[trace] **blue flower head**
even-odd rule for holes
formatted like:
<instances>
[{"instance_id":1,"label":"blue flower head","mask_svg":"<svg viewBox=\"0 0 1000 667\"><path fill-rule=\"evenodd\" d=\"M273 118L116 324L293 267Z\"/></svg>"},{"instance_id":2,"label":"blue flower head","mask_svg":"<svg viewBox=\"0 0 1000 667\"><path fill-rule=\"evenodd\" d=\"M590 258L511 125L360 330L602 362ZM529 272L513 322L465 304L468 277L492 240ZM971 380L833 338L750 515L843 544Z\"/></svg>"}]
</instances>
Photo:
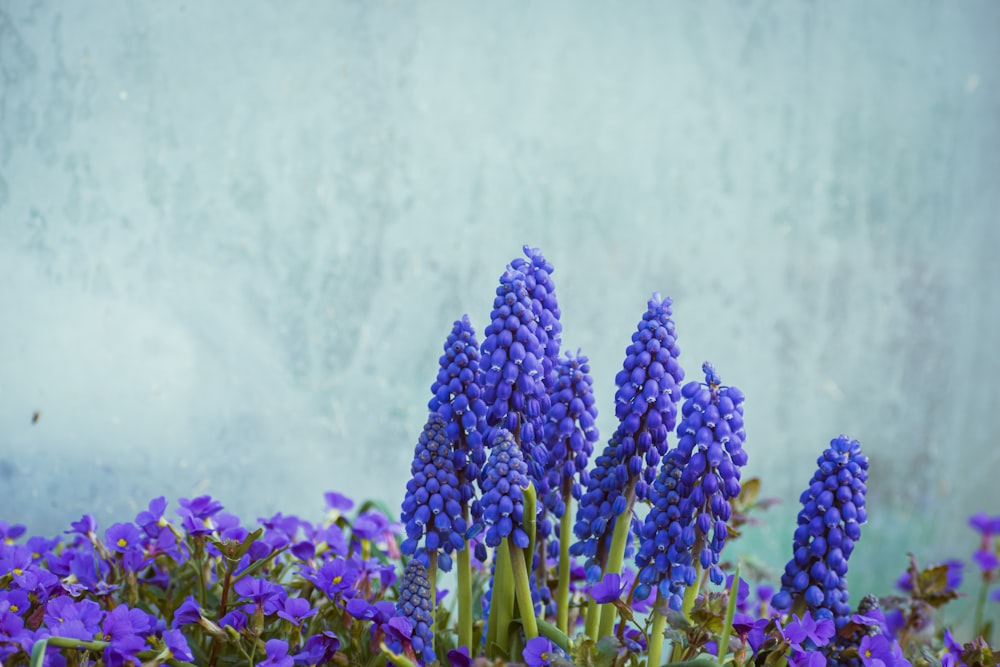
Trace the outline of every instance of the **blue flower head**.
<instances>
[{"instance_id":1,"label":"blue flower head","mask_svg":"<svg viewBox=\"0 0 1000 667\"><path fill-rule=\"evenodd\" d=\"M636 496L645 499L647 486L655 478L657 465L667 450L667 435L675 427L677 407L680 397L680 383L684 378L684 373L677 360L680 350L676 342L675 326L672 319L671 300L654 293L626 351L623 369L616 375L616 415L620 421L619 462L628 469L630 478L638 478Z\"/></svg>"},{"instance_id":2,"label":"blue flower head","mask_svg":"<svg viewBox=\"0 0 1000 667\"><path fill-rule=\"evenodd\" d=\"M433 396L428 405L430 411L438 414L445 422L445 434L453 449L455 468L460 477L461 500L463 504L472 500L475 494L473 485L485 460L483 435L486 431L486 405L482 398L482 391L477 381L480 365L480 354L478 342L468 316L464 315L462 319L456 321L444 345L444 353L439 360L440 365L437 377L431 388Z\"/></svg>"},{"instance_id":3,"label":"blue flower head","mask_svg":"<svg viewBox=\"0 0 1000 667\"><path fill-rule=\"evenodd\" d=\"M464 536L468 526L461 515L461 494L453 460L453 453L445 433L446 423L437 413L431 413L416 446L411 471L412 476L407 484L405 497L402 504L401 520L404 524L407 537L401 545L402 552L409 555L416 554L421 537L427 552L442 551L446 554L464 548ZM450 562L450 558L445 558L441 568L446 570L444 563Z\"/></svg>"},{"instance_id":4,"label":"blue flower head","mask_svg":"<svg viewBox=\"0 0 1000 667\"><path fill-rule=\"evenodd\" d=\"M416 559L411 559L407 565L400 586L399 597L396 604L396 616L408 619L412 626L411 642L414 652L423 663L433 663L436 659L433 644L432 626L433 622L432 614L433 604L426 568Z\"/></svg>"},{"instance_id":5,"label":"blue flower head","mask_svg":"<svg viewBox=\"0 0 1000 667\"><path fill-rule=\"evenodd\" d=\"M659 473L652 486L649 497L652 506L641 529L641 542L635 561L639 571L639 583L634 592L634 599L641 600L648 598L654 588L658 589L662 598L667 601L671 609L680 610L684 588L696 582L697 574L691 560L690 546L685 535L687 524L681 512L680 480L684 469L679 463L678 451L674 448L665 456Z\"/></svg>"},{"instance_id":6,"label":"blue flower head","mask_svg":"<svg viewBox=\"0 0 1000 667\"><path fill-rule=\"evenodd\" d=\"M520 449L508 431L500 429L496 434L489 458L482 472L481 482L484 519L487 526L485 541L488 546L495 547L499 545L501 540L512 535L514 544L521 548L527 548L529 544L529 537L523 529L523 492L528 488L530 483L527 473L527 466L522 456Z\"/></svg>"},{"instance_id":7,"label":"blue flower head","mask_svg":"<svg viewBox=\"0 0 1000 667\"><path fill-rule=\"evenodd\" d=\"M815 618L833 618L839 630L850 618L847 581L848 560L861 533L860 526L866 522L865 500L868 460L857 441L843 435L833 440L817 461L818 467L808 487L799 498L803 508L799 511L793 546L793 558L788 562L781 580L782 589L771 601L776 609L788 609L795 600L802 599Z\"/></svg>"},{"instance_id":8,"label":"blue flower head","mask_svg":"<svg viewBox=\"0 0 1000 667\"><path fill-rule=\"evenodd\" d=\"M581 496L580 477L584 474L593 450L593 444L600 436L595 422L598 413L594 398L588 358L577 351L576 355L569 353L558 362L556 377L550 394L551 404L544 429L545 440L548 451L548 492L543 500L546 506L556 517L561 518L565 510L564 498L570 494L578 500Z\"/></svg>"},{"instance_id":9,"label":"blue flower head","mask_svg":"<svg viewBox=\"0 0 1000 667\"><path fill-rule=\"evenodd\" d=\"M709 362L704 362L705 383L691 382L683 386L682 394L685 399L682 409L683 420L678 427L677 464L683 471L678 484L683 535L689 549L699 540L702 546L699 555L700 565L709 571L713 583L721 583L723 578L718 562L727 537L726 525L731 515L730 501L740 494L740 469L747 463L747 455L742 446L745 439L743 424L743 393L736 387L722 386L720 376Z\"/></svg>"},{"instance_id":10,"label":"blue flower head","mask_svg":"<svg viewBox=\"0 0 1000 667\"><path fill-rule=\"evenodd\" d=\"M560 352L562 326L560 320L561 314L556 297L554 284L551 278L553 266L541 253L539 249L524 245L523 250L528 259L517 258L511 262L511 267L524 273L538 327L536 333L542 348L543 379L547 382L554 379Z\"/></svg>"},{"instance_id":11,"label":"blue flower head","mask_svg":"<svg viewBox=\"0 0 1000 667\"><path fill-rule=\"evenodd\" d=\"M671 300L654 293L627 349L622 371L617 374L616 413L621 423L587 476L585 493L581 496L574 529L578 541L569 548L572 555L587 557L589 573L603 565L616 517L629 509L629 488L634 488L636 497L646 498L649 485L655 478L656 468L667 449L667 433L674 428L680 392L678 384L685 376L677 361L679 353L670 309Z\"/></svg>"}]
</instances>

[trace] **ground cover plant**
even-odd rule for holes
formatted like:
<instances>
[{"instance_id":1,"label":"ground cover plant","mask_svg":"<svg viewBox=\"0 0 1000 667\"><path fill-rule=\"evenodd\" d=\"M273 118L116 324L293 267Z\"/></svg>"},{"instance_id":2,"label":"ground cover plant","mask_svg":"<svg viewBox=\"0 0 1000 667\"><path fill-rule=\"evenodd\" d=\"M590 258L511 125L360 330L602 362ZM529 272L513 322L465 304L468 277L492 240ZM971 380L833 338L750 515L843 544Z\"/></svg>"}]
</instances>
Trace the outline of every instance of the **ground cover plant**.
<instances>
[{"instance_id":1,"label":"ground cover plant","mask_svg":"<svg viewBox=\"0 0 1000 667\"><path fill-rule=\"evenodd\" d=\"M941 609L957 597L966 562L959 560L921 566L912 554L895 594L880 599L848 590L848 562L867 518L865 495L870 466L859 442L842 435L817 448L816 471L804 484L796 527L789 527L789 559L781 575L770 581L765 571L722 553L768 505L759 480L741 475L753 448L743 423L745 395L708 362L699 364L696 379L686 377L669 299L653 294L628 341L613 403L617 426L598 453L597 405L586 355L562 350L562 330L550 264L537 249L527 248L502 273L481 344L467 315L453 323L431 388L427 422L416 438L410 478L396 507L326 492L326 515L315 521L279 513L246 526L212 497L180 498L172 511L160 496L131 521L100 528L88 513L57 538L27 536L26 527L0 522L0 665L170 665L288 667L295 665L495 665L564 666L755 665L974 666L998 664L988 643L1000 603L1000 516L979 513L968 521L982 541L970 560L979 577L970 636L958 640L943 620ZM455 591L442 591L440 572L455 571Z\"/></svg>"}]
</instances>

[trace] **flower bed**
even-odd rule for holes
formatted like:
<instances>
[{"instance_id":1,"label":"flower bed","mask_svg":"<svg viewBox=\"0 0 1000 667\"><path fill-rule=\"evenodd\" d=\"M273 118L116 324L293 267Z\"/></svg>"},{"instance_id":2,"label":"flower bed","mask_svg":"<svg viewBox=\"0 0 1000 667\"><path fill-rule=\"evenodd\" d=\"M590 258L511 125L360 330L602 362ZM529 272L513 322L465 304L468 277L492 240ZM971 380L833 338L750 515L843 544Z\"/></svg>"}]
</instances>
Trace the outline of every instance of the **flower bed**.
<instances>
[{"instance_id":1,"label":"flower bed","mask_svg":"<svg viewBox=\"0 0 1000 667\"><path fill-rule=\"evenodd\" d=\"M25 537L25 527L0 522L0 665L199 665L203 666L380 665L642 665L997 665L988 643L1000 591L993 586L1000 571L1000 516L976 515L969 523L983 538L973 558L982 575L971 638L960 644L939 618L939 609L956 597L963 564L956 560L922 569L913 558L896 595L880 599L848 593L848 562L866 519L867 460L858 442L841 435L820 452L814 476L805 482L788 562L778 582L721 557L751 517L770 503L759 498L760 481L740 475L749 455L743 425L744 395L706 361L697 381L685 381L670 300L653 294L628 344L614 399L618 427L595 458L597 408L586 356L561 353L562 331L550 264L536 249L527 248L501 276L481 346L467 316L453 323L432 387L427 423L417 439L411 472L398 512L373 501L358 506L338 493L326 493L327 516L318 523L279 514L247 527L209 496L180 500L172 514L161 496L131 522L100 529L87 514L60 538ZM439 590L439 572L455 570L456 591Z\"/></svg>"}]
</instances>

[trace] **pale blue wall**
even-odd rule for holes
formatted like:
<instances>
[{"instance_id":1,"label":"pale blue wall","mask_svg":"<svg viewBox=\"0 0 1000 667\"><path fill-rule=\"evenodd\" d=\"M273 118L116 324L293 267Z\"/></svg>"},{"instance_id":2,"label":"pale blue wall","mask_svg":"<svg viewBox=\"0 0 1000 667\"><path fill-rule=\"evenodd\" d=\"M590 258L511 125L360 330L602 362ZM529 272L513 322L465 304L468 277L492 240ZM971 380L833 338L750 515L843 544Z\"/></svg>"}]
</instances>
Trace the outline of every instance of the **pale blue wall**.
<instances>
[{"instance_id":1,"label":"pale blue wall","mask_svg":"<svg viewBox=\"0 0 1000 667\"><path fill-rule=\"evenodd\" d=\"M481 330L499 273L525 242L540 246L555 264L567 344L592 356L604 433L612 430L613 379L636 321L654 289L673 296L682 356L690 376L706 358L746 393L749 469L786 502L776 524L753 534L751 546L776 569L787 559L796 499L825 443L842 432L860 439L872 458L871 524L852 565L855 580L902 569L907 548L937 558L971 551L974 539L963 518L978 509L1000 513L998 429L1000 194L1000 6L993 2L649 3L1 2L0 16L0 517L53 535L86 510L107 522L131 515L152 496L210 492L247 519L281 510L319 516L325 489L399 502L443 340L453 319L467 311Z\"/></svg>"}]
</instances>

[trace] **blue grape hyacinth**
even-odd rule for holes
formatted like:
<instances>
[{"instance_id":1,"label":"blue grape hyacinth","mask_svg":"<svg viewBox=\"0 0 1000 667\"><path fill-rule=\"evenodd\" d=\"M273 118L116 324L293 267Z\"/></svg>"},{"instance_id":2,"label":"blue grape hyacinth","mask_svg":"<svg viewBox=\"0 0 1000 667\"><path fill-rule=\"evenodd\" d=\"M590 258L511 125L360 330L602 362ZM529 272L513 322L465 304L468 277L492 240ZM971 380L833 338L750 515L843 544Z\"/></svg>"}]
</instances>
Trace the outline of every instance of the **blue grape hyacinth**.
<instances>
[{"instance_id":1,"label":"blue grape hyacinth","mask_svg":"<svg viewBox=\"0 0 1000 667\"><path fill-rule=\"evenodd\" d=\"M434 639L432 629L433 625L431 591L426 569L418 559L411 559L408 563L401 582L396 607L396 615L408 619L412 626L411 642L414 652L424 664L433 663L436 659L433 643Z\"/></svg>"},{"instance_id":2,"label":"blue grape hyacinth","mask_svg":"<svg viewBox=\"0 0 1000 667\"><path fill-rule=\"evenodd\" d=\"M560 311L556 297L554 284L551 278L553 266L542 254L539 249L524 245L523 250L528 259L517 258L511 262L511 267L525 274L533 311L538 325L536 332L542 348L543 380L547 383L555 379L555 372L559 359L562 327L560 320Z\"/></svg>"},{"instance_id":3,"label":"blue grape hyacinth","mask_svg":"<svg viewBox=\"0 0 1000 667\"><path fill-rule=\"evenodd\" d=\"M647 486L655 477L658 464L668 448L667 435L675 428L677 407L680 397L680 383L684 378L684 372L677 360L680 350L677 344L670 299L654 293L626 351L623 368L616 376L616 415L620 421L618 458L622 465L627 467L629 477L637 479L636 496L645 499Z\"/></svg>"},{"instance_id":4,"label":"blue grape hyacinth","mask_svg":"<svg viewBox=\"0 0 1000 667\"><path fill-rule=\"evenodd\" d=\"M445 434L446 428L444 420L437 413L431 413L416 445L411 471L412 476L406 487L406 494L402 504L401 520L404 524L407 537L401 544L401 551L405 554L412 555L418 552L421 539L427 552L443 552L443 557L439 562L439 567L445 571L450 570L450 552L464 548L464 540L467 524L461 514L461 493L453 459L451 446Z\"/></svg>"},{"instance_id":5,"label":"blue grape hyacinth","mask_svg":"<svg viewBox=\"0 0 1000 667\"><path fill-rule=\"evenodd\" d=\"M578 500L581 496L580 478L585 472L599 434L596 424L598 413L594 398L588 358L578 352L574 355L568 352L559 361L550 397L551 401L544 430L545 441L548 452L548 491L543 499L546 507L558 518L562 517L565 510L565 498L572 497Z\"/></svg>"},{"instance_id":6,"label":"blue grape hyacinth","mask_svg":"<svg viewBox=\"0 0 1000 667\"><path fill-rule=\"evenodd\" d=\"M497 433L489 457L483 469L481 478L483 514L487 529L484 541L490 547L497 547L502 539L512 536L514 544L521 548L527 548L530 542L529 537L523 528L524 500L523 492L528 489L530 482L527 473L527 467L519 447L508 430L500 429Z\"/></svg>"},{"instance_id":7,"label":"blue grape hyacinth","mask_svg":"<svg viewBox=\"0 0 1000 667\"><path fill-rule=\"evenodd\" d=\"M727 537L727 523L731 515L730 501L740 494L741 469L748 460L744 448L743 408L744 394L737 387L721 385L721 379L712 364L705 362L702 367L706 383L690 382L683 387L682 394L686 399L682 408L683 419L678 428L677 465L683 469L678 486L681 498L681 518L684 528L683 538L689 548L697 548L696 543L702 544L698 556L701 567L709 571L713 583L722 583L723 575L717 565Z\"/></svg>"},{"instance_id":8,"label":"blue grape hyacinth","mask_svg":"<svg viewBox=\"0 0 1000 667\"><path fill-rule=\"evenodd\" d=\"M440 357L438 375L431 388L433 396L428 405L430 411L438 414L445 422L445 434L453 448L455 469L460 478L461 502L465 505L475 498L474 483L485 460L485 451L483 437L487 429L485 419L487 409L482 397L482 391L477 381L480 365L480 352L473 328L466 314L461 319L456 321L444 345L444 354ZM475 502L472 507L474 519L478 518L479 505Z\"/></svg>"},{"instance_id":9,"label":"blue grape hyacinth","mask_svg":"<svg viewBox=\"0 0 1000 667\"><path fill-rule=\"evenodd\" d=\"M659 473L652 486L649 497L652 505L641 529L641 541L635 561L639 571L639 582L632 597L637 600L646 600L655 587L671 609L681 610L683 589L695 583L697 575L691 559L690 545L685 538L686 523L681 511L682 502L680 484L683 468L678 461L677 449L668 452L664 459Z\"/></svg>"},{"instance_id":10,"label":"blue grape hyacinth","mask_svg":"<svg viewBox=\"0 0 1000 667\"><path fill-rule=\"evenodd\" d=\"M817 460L818 468L800 499L803 508L799 511L793 546L793 557L787 564L781 580L782 589L771 601L776 609L788 609L801 600L816 618L832 618L839 630L850 618L849 596L847 582L848 560L861 533L861 526L867 519L865 504L868 458L862 452L859 442L843 435L831 441L830 445Z\"/></svg>"},{"instance_id":11,"label":"blue grape hyacinth","mask_svg":"<svg viewBox=\"0 0 1000 667\"><path fill-rule=\"evenodd\" d=\"M631 521L632 491L637 498L646 498L649 484L655 479L656 468L667 449L667 434L675 426L678 401L681 393L678 384L685 376L677 361L680 352L671 315L671 300L654 293L627 349L622 371L617 374L616 414L621 423L587 476L586 490L581 496L574 529L578 541L571 546L571 555L587 557L588 578L592 578L604 564L616 516L628 512ZM632 545L629 539L626 550Z\"/></svg>"}]
</instances>

